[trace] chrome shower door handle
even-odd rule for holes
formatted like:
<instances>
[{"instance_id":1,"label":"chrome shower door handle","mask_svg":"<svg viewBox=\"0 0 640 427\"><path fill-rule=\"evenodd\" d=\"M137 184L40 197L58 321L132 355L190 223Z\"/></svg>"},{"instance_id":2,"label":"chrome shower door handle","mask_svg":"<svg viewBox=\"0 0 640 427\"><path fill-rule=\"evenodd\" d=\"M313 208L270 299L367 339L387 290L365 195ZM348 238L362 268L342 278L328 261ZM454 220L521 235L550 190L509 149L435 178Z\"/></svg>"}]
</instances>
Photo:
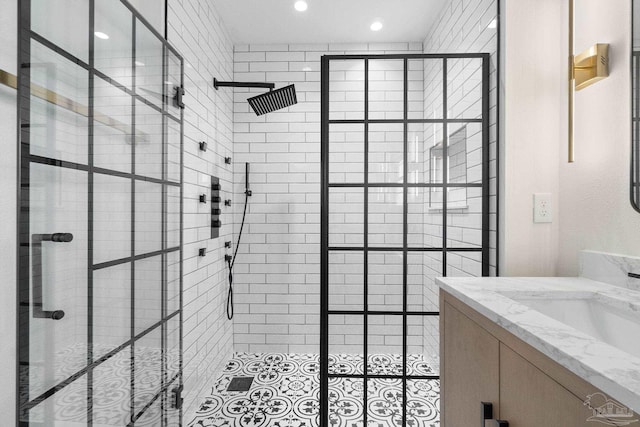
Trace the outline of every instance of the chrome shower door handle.
<instances>
[{"instance_id":1,"label":"chrome shower door handle","mask_svg":"<svg viewBox=\"0 0 640 427\"><path fill-rule=\"evenodd\" d=\"M73 235L70 233L55 233L51 234L33 234L31 242L32 256L32 296L33 318L47 318L55 320L59 320L63 318L66 313L62 310L44 310L42 286L42 242L47 242L64 243L73 241Z\"/></svg>"}]
</instances>

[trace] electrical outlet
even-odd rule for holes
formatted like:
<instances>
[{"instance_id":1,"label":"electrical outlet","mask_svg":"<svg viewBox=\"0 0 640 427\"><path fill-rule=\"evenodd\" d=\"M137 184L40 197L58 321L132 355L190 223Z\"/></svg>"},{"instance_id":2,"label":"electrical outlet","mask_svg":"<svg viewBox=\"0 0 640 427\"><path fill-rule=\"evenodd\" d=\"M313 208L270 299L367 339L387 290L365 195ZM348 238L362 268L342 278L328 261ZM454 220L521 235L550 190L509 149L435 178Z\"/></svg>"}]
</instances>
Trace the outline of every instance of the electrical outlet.
<instances>
[{"instance_id":1,"label":"electrical outlet","mask_svg":"<svg viewBox=\"0 0 640 427\"><path fill-rule=\"evenodd\" d=\"M533 223L551 223L553 219L553 213L551 201L551 193L535 193L533 196Z\"/></svg>"}]
</instances>

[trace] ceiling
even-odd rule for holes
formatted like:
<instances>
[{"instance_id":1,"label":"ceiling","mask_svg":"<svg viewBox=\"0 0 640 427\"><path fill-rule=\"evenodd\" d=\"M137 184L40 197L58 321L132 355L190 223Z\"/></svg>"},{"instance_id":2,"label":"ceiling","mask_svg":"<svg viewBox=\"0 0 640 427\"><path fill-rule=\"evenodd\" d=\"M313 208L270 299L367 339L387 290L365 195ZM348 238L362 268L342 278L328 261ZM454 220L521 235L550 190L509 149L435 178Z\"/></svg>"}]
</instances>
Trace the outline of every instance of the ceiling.
<instances>
[{"instance_id":1,"label":"ceiling","mask_svg":"<svg viewBox=\"0 0 640 427\"><path fill-rule=\"evenodd\" d=\"M235 44L313 43L414 42L422 42L447 0L306 0L309 8L304 12L299 12L294 9L295 0L213 0L214 7L218 10ZM381 20L385 26L380 31L374 32L369 29L374 20Z\"/></svg>"}]
</instances>

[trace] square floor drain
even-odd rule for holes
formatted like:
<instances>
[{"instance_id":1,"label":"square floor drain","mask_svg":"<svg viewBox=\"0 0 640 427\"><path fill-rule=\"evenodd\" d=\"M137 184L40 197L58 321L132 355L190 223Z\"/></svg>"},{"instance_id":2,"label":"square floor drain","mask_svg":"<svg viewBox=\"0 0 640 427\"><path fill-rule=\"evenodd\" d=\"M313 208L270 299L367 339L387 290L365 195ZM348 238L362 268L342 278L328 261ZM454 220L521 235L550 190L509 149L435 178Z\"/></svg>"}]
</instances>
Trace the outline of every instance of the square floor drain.
<instances>
[{"instance_id":1,"label":"square floor drain","mask_svg":"<svg viewBox=\"0 0 640 427\"><path fill-rule=\"evenodd\" d=\"M234 392L236 391L243 392L249 391L253 381L254 377L234 377L231 381L228 386L227 391Z\"/></svg>"}]
</instances>

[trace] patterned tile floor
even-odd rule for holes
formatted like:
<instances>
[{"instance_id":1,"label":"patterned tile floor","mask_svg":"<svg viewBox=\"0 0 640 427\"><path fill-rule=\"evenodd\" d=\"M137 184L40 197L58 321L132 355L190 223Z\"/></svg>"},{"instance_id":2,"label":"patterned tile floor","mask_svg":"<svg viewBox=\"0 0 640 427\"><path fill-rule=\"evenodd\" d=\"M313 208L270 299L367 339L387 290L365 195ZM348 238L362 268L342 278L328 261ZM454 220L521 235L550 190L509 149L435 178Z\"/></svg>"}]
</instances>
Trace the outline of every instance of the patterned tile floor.
<instances>
[{"instance_id":1,"label":"patterned tile floor","mask_svg":"<svg viewBox=\"0 0 640 427\"><path fill-rule=\"evenodd\" d=\"M238 353L228 363L223 373L214 385L211 395L205 398L194 419L189 422L188 427L318 427L319 393L318 376L319 368L318 355L273 353L267 354ZM402 426L402 382L396 379L369 379L367 390L368 400L368 427L381 427ZM363 380L335 378L330 380L329 407L330 427L363 427ZM406 426L417 427L439 427L439 380L409 380L407 386L407 411ZM369 356L370 374L401 374L402 361L399 355L380 354ZM330 373L362 373L364 364L361 356L349 355L340 355L330 357ZM434 375L434 370L418 355L408 355L409 374L417 375ZM226 390L233 377L254 377L253 382L248 392L230 392Z\"/></svg>"}]
</instances>

